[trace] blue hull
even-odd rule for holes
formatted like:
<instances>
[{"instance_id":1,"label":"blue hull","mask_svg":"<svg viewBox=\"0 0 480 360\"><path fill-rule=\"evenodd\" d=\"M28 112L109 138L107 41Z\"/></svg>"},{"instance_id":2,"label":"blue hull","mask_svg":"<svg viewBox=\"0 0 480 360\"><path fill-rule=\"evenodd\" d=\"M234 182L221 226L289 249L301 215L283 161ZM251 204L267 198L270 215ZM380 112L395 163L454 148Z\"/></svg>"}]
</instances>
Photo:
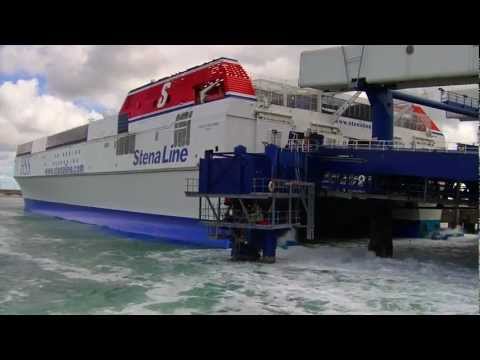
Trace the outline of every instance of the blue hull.
<instances>
[{"instance_id":1,"label":"blue hull","mask_svg":"<svg viewBox=\"0 0 480 360\"><path fill-rule=\"evenodd\" d=\"M139 235L163 241L198 247L209 248L221 248L226 249L230 247L230 242L226 239L214 240L208 237L207 227L195 219L180 217L147 214L134 212L105 209L28 199L24 199L25 205L25 210L34 213L106 227L111 229L129 234Z\"/></svg>"}]
</instances>

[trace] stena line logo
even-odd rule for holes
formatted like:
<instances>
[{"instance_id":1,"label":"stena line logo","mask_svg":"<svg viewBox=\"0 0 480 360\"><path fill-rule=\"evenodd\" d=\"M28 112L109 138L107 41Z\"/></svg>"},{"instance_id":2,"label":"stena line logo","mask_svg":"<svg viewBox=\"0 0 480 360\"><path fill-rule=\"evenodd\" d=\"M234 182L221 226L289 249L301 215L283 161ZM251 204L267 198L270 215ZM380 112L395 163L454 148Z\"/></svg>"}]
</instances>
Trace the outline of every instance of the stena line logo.
<instances>
[{"instance_id":1,"label":"stena line logo","mask_svg":"<svg viewBox=\"0 0 480 360\"><path fill-rule=\"evenodd\" d=\"M148 152L141 150L135 150L134 157L133 166L146 165L166 163L174 163L185 162L188 157L188 150L186 147L180 148L175 148L172 144L168 150L166 145L163 149L155 152Z\"/></svg>"}]
</instances>

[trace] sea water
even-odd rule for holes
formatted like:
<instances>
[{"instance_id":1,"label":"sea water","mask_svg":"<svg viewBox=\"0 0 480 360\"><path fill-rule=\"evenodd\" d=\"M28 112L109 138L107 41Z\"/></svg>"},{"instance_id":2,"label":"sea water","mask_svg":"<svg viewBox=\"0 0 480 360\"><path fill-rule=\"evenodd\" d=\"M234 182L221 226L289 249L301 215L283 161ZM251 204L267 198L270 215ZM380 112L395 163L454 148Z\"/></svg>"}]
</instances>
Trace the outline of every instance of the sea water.
<instances>
[{"instance_id":1,"label":"sea water","mask_svg":"<svg viewBox=\"0 0 480 360\"><path fill-rule=\"evenodd\" d=\"M308 247L294 246L279 250L276 264L236 263L229 261L229 251L177 247L170 244L135 239L94 226L25 213L22 198L0 197L0 314L479 314L479 274L478 237L470 235L447 240L399 239L394 241L394 259L377 258L367 250L367 238Z\"/></svg>"}]
</instances>

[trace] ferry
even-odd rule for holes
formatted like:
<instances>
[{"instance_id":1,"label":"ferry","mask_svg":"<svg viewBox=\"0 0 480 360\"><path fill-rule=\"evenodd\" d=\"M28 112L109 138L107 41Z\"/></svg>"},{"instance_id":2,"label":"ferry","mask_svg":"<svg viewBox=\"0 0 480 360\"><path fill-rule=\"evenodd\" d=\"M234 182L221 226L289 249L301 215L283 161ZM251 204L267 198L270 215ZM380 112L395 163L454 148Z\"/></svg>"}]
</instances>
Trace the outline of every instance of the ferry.
<instances>
[{"instance_id":1,"label":"ferry","mask_svg":"<svg viewBox=\"0 0 480 360\"><path fill-rule=\"evenodd\" d=\"M107 227L122 232L189 245L213 248L229 248L229 240L214 240L209 237L207 229L198 219L198 199L185 197L185 179L198 176L199 162L205 151L226 152L241 144L250 152L263 152L267 143L285 147L293 136L305 134L320 134L326 145L339 145L371 140L371 113L367 99L359 97L352 101L352 95L329 93L297 87L283 82L261 79L253 80L238 61L228 58L220 58L176 74L149 83L129 91L118 114L49 136L40 138L18 146L15 162L15 178L22 190L26 211ZM395 144L408 148L446 149L445 139L440 129L420 106L403 103L395 103ZM433 209L402 214L409 221L440 221L441 211ZM346 104L345 110L339 114L339 109Z\"/></svg>"}]
</instances>

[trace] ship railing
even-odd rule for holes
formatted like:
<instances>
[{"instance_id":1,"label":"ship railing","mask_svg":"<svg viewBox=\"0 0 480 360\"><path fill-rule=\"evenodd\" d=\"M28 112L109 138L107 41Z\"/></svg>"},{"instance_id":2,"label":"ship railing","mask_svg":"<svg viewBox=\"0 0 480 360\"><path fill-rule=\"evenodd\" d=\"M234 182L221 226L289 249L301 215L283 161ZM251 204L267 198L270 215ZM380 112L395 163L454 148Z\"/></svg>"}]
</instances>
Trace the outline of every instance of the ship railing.
<instances>
[{"instance_id":1,"label":"ship railing","mask_svg":"<svg viewBox=\"0 0 480 360\"><path fill-rule=\"evenodd\" d=\"M440 89L441 93L441 102L446 103L454 103L456 104L471 107L469 108L479 109L479 99L463 94L456 93L452 91L446 91L442 89Z\"/></svg>"},{"instance_id":2,"label":"ship railing","mask_svg":"<svg viewBox=\"0 0 480 360\"><path fill-rule=\"evenodd\" d=\"M285 149L290 151L309 152L314 152L324 148L342 149L367 150L384 151L389 150L425 152L439 152L472 153L478 154L479 150L478 145L471 145L449 142L445 144L445 148L440 148L414 142L409 145L396 140L391 141L383 140L351 140L346 144L324 144L312 143L307 139L289 139Z\"/></svg>"},{"instance_id":3,"label":"ship railing","mask_svg":"<svg viewBox=\"0 0 480 360\"><path fill-rule=\"evenodd\" d=\"M319 145L315 143L311 143L309 140L303 139L289 139L287 143L286 149L291 151L306 152L310 152L318 150L319 146Z\"/></svg>"},{"instance_id":4,"label":"ship railing","mask_svg":"<svg viewBox=\"0 0 480 360\"><path fill-rule=\"evenodd\" d=\"M294 194L292 195L300 194L304 191L305 187L311 185L311 183L293 180L280 179L262 178L253 178L252 181L251 193L275 193ZM199 178L185 178L185 193L199 193ZM225 193L224 196L229 198L229 193Z\"/></svg>"},{"instance_id":5,"label":"ship railing","mask_svg":"<svg viewBox=\"0 0 480 360\"><path fill-rule=\"evenodd\" d=\"M265 211L257 207L248 208L246 213L240 209L231 209L233 208L223 206L219 209L214 210L208 206L203 206L201 212L200 220L221 227L231 225L249 224L254 225L277 225L300 224L301 220L301 215L300 210L273 210Z\"/></svg>"},{"instance_id":6,"label":"ship railing","mask_svg":"<svg viewBox=\"0 0 480 360\"><path fill-rule=\"evenodd\" d=\"M407 182L409 181L395 182L385 181L369 176L352 174L330 173L327 172L320 181L319 186L322 191L348 193L363 193L381 195L387 195L391 197L402 197L408 200L430 202L435 203L440 201L453 204L456 203L466 205L478 203L478 192L474 191L475 185L468 185L464 183L452 181L450 182L434 180L430 180L423 182Z\"/></svg>"},{"instance_id":7,"label":"ship railing","mask_svg":"<svg viewBox=\"0 0 480 360\"><path fill-rule=\"evenodd\" d=\"M296 225L306 227L307 239L314 239L313 221L315 194L315 183L280 179L254 178L247 192L238 190L238 193L220 193L210 192L202 193L198 192L198 178L189 178L186 182L187 196L199 197L199 220L211 228L208 233L217 238L221 237L219 230L224 229L261 229L265 230L286 229ZM305 218L306 213L306 224L302 224L301 220Z\"/></svg>"},{"instance_id":8,"label":"ship railing","mask_svg":"<svg viewBox=\"0 0 480 360\"><path fill-rule=\"evenodd\" d=\"M311 185L311 183L304 182L300 181L283 179L257 178L252 178L252 193L274 193L295 194L299 194L304 191L305 187Z\"/></svg>"}]
</instances>

